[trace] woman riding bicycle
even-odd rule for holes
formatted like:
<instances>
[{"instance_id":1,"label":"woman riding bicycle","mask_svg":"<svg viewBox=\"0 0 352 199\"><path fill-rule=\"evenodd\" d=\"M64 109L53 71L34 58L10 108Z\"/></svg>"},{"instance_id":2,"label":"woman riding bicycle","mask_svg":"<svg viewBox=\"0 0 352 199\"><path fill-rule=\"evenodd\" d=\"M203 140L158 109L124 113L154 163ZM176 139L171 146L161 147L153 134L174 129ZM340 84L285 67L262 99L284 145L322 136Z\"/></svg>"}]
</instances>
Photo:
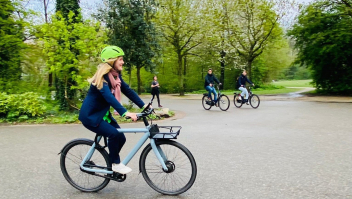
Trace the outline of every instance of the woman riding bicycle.
<instances>
[{"instance_id":1,"label":"woman riding bicycle","mask_svg":"<svg viewBox=\"0 0 352 199\"><path fill-rule=\"evenodd\" d=\"M213 72L211 68L209 68L208 71L208 73L205 78L205 82L204 86L205 88L208 92L208 99L211 100L212 100L211 95L212 92L214 95L214 102L216 105L217 99L217 93L215 88L214 87L214 82L215 82L221 85L221 83L219 81L212 72Z\"/></svg>"},{"instance_id":2,"label":"woman riding bicycle","mask_svg":"<svg viewBox=\"0 0 352 199\"><path fill-rule=\"evenodd\" d=\"M254 86L254 84L248 79L246 75L247 75L247 74L246 70L243 70L243 72L239 78L238 77L237 85L237 89L239 89L242 93L241 92L242 100L243 100L242 103L247 103L248 105L248 100L249 94L247 89L246 88L246 82L247 82ZM245 94L245 99L243 99L244 97Z\"/></svg>"},{"instance_id":3,"label":"woman riding bicycle","mask_svg":"<svg viewBox=\"0 0 352 199\"><path fill-rule=\"evenodd\" d=\"M92 78L88 80L91 84L87 95L80 110L79 119L86 128L100 135L108 137L109 158L112 164L112 170L121 174L126 174L132 171L132 169L120 163L120 158L119 153L123 146L126 140L124 134L118 132L117 128L120 128L115 119L111 116L110 107L111 106L116 110L119 115L129 117L135 122L137 119L136 113L129 113L121 104L121 92L137 105L138 107L142 108L145 104L139 97L124 81L121 76L121 72L123 68L124 61L123 60L124 53L122 49L116 46L108 46L102 50L101 57L102 63L98 67L98 69Z\"/></svg>"}]
</instances>

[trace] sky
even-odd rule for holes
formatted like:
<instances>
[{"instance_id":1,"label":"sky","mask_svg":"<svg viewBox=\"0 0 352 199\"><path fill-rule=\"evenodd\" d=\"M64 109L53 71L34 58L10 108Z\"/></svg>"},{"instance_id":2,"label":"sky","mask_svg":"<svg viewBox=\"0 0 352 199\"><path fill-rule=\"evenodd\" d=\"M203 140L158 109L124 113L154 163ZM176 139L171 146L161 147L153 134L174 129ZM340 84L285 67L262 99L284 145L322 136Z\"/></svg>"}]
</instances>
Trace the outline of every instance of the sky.
<instances>
[{"instance_id":1,"label":"sky","mask_svg":"<svg viewBox=\"0 0 352 199\"><path fill-rule=\"evenodd\" d=\"M80 6L82 10L83 17L85 18L89 18L92 14L96 12L98 7L102 4L102 0L80 0ZM42 16L38 16L35 20L34 23L43 23L44 21L44 9L43 5L42 0L28 0L22 2L26 2L25 3L24 7L37 11ZM294 20L293 20L298 13L298 11L293 10L292 15L287 18L286 22L281 24L286 28L287 28L291 26ZM48 10L50 15L55 12L55 0L46 0L49 1L49 6ZM298 3L307 4L312 2L316 0L294 0Z\"/></svg>"}]
</instances>

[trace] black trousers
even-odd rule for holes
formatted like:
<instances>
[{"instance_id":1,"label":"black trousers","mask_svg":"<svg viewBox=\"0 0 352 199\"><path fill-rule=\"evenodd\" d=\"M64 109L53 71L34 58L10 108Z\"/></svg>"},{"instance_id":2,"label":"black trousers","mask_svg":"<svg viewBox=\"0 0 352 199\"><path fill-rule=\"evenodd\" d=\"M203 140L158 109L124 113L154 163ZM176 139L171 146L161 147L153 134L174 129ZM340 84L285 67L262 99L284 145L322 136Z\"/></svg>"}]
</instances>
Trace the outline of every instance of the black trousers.
<instances>
[{"instance_id":1,"label":"black trousers","mask_svg":"<svg viewBox=\"0 0 352 199\"><path fill-rule=\"evenodd\" d=\"M112 120L111 123L107 123L106 121L102 121L97 127L93 127L85 125L84 126L91 131L97 134L105 136L108 138L108 143L109 155L111 163L115 163L119 164L121 160L119 154L122 148L126 141L126 139L123 133L119 132L118 132L117 128L120 128L118 124Z\"/></svg>"},{"instance_id":2,"label":"black trousers","mask_svg":"<svg viewBox=\"0 0 352 199\"><path fill-rule=\"evenodd\" d=\"M154 91L153 89L152 93L152 97L151 101L153 101L155 96L157 96L158 105L160 105L159 91L160 90L156 90Z\"/></svg>"}]
</instances>

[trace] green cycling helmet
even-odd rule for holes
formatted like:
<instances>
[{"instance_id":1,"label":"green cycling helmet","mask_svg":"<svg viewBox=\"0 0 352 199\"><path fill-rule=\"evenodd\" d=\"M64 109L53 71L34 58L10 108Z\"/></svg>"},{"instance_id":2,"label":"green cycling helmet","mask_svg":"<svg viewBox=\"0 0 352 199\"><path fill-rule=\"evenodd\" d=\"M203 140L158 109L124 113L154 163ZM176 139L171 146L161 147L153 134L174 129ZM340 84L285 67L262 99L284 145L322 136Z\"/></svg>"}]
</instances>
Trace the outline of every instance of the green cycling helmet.
<instances>
[{"instance_id":1,"label":"green cycling helmet","mask_svg":"<svg viewBox=\"0 0 352 199\"><path fill-rule=\"evenodd\" d=\"M105 62L110 59L115 58L122 56L124 56L124 53L122 49L116 46L108 46L104 48L101 53L101 59L104 63Z\"/></svg>"}]
</instances>

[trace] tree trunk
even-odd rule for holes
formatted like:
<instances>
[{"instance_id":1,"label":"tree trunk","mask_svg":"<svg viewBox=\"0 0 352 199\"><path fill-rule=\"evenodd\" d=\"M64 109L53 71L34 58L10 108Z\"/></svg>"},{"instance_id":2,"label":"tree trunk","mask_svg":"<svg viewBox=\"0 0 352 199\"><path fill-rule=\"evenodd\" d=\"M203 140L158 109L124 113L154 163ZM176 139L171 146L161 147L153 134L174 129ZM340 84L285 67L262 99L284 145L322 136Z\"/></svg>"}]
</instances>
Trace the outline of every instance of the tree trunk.
<instances>
[{"instance_id":1,"label":"tree trunk","mask_svg":"<svg viewBox=\"0 0 352 199\"><path fill-rule=\"evenodd\" d=\"M187 56L185 56L184 59L184 74L186 77L187 67Z\"/></svg>"},{"instance_id":2,"label":"tree trunk","mask_svg":"<svg viewBox=\"0 0 352 199\"><path fill-rule=\"evenodd\" d=\"M178 70L179 78L179 90L180 96L184 96L184 74L182 70L183 70L183 62L181 54L179 52L178 57L178 66L179 72Z\"/></svg>"},{"instance_id":3,"label":"tree trunk","mask_svg":"<svg viewBox=\"0 0 352 199\"><path fill-rule=\"evenodd\" d=\"M131 75L132 71L129 71L129 87L131 87L131 81L132 73Z\"/></svg>"},{"instance_id":4,"label":"tree trunk","mask_svg":"<svg viewBox=\"0 0 352 199\"><path fill-rule=\"evenodd\" d=\"M137 89L139 96L141 93L141 82L140 71L141 67L137 66L136 69L137 67Z\"/></svg>"},{"instance_id":5,"label":"tree trunk","mask_svg":"<svg viewBox=\"0 0 352 199\"><path fill-rule=\"evenodd\" d=\"M252 64L253 60L248 60L247 63L247 78L250 79L252 75Z\"/></svg>"},{"instance_id":6,"label":"tree trunk","mask_svg":"<svg viewBox=\"0 0 352 199\"><path fill-rule=\"evenodd\" d=\"M222 84L221 88L224 88L224 82L225 78L224 75L225 67L225 63L223 59L221 62L221 72L220 81Z\"/></svg>"}]
</instances>

